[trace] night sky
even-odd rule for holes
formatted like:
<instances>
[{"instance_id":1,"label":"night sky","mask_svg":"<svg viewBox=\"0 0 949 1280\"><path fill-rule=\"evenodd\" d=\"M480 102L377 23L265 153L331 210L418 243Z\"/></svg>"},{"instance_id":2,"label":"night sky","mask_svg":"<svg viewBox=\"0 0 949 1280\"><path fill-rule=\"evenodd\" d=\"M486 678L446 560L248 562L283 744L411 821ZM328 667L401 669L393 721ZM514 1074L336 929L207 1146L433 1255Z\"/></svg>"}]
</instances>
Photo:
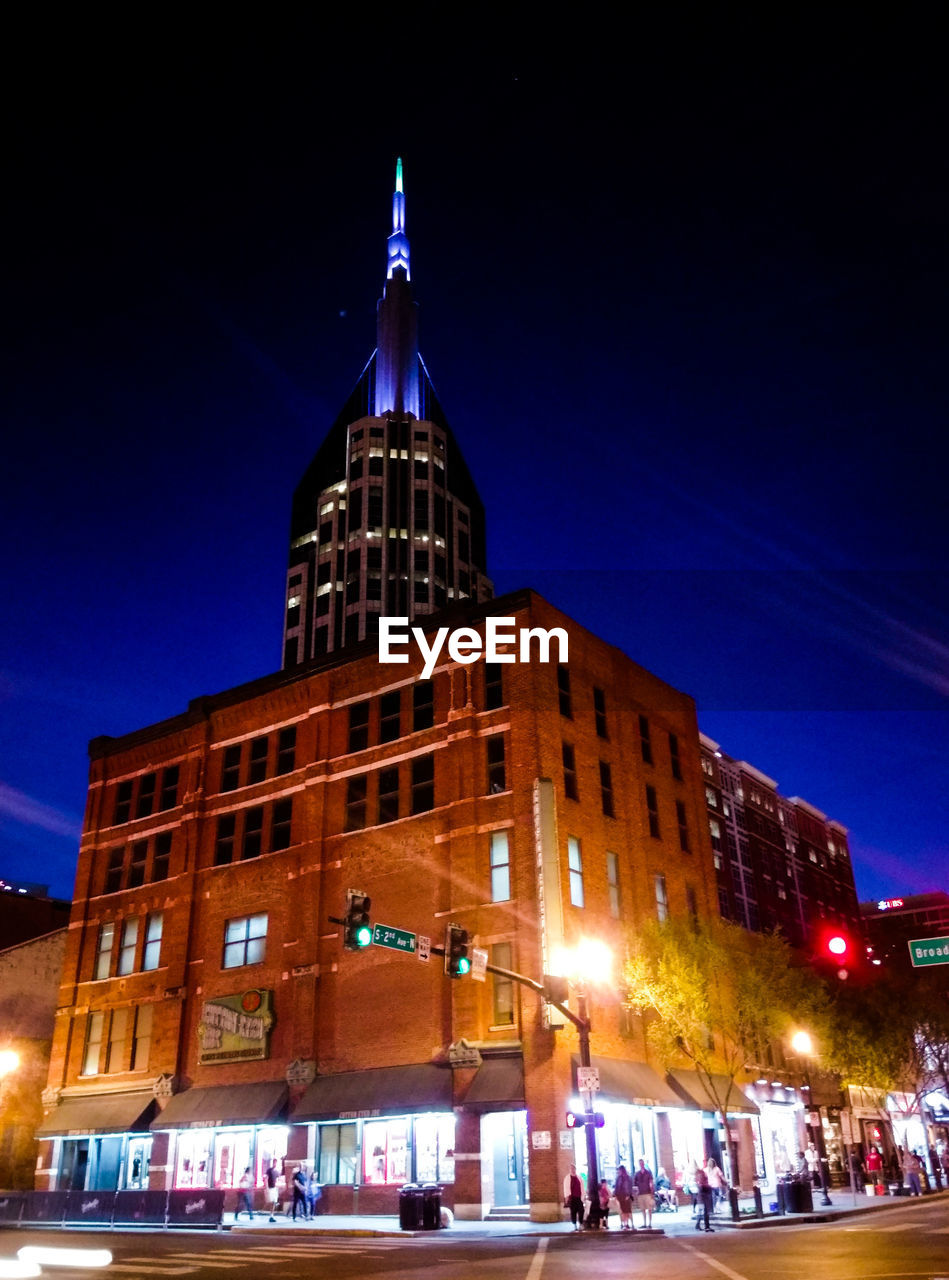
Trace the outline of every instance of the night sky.
<instances>
[{"instance_id":1,"label":"night sky","mask_svg":"<svg viewBox=\"0 0 949 1280\"><path fill-rule=\"evenodd\" d=\"M949 191L942 33L921 5L885 27L843 10L767 27L724 9L706 26L686 6L621 32L577 26L545 50L532 31L479 32L469 40L420 26L339 33L287 17L216 31L77 26L22 33L7 48L3 532L0 644L0 877L38 881L70 897L92 736L123 733L182 711L188 702L279 667L291 492L373 349L395 158L402 154L421 351L488 510L489 566L498 593L527 585L696 700L703 731L848 827L861 899L949 888L949 640L945 475Z\"/></svg>"}]
</instances>

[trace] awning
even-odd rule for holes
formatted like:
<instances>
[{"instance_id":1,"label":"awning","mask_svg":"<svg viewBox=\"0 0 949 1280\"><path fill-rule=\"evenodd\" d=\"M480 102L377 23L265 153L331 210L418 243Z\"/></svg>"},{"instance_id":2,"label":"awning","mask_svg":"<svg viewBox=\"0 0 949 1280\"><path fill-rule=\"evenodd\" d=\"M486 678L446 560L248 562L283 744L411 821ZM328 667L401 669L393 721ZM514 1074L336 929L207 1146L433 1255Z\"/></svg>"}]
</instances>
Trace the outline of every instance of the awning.
<instances>
[{"instance_id":1,"label":"awning","mask_svg":"<svg viewBox=\"0 0 949 1280\"><path fill-rule=\"evenodd\" d=\"M49 1115L42 1120L36 1131L37 1136L100 1133L146 1132L156 1106L154 1096L150 1088L147 1092L141 1091L73 1097L62 1100Z\"/></svg>"},{"instance_id":2,"label":"awning","mask_svg":"<svg viewBox=\"0 0 949 1280\"><path fill-rule=\"evenodd\" d=\"M707 1084L697 1072L691 1070L675 1069L668 1073L673 1088L682 1095L685 1104L698 1110L717 1112L720 1100L726 1102L728 1114L760 1114L757 1104L746 1096L739 1085L726 1076L713 1073L711 1080L719 1102L713 1097Z\"/></svg>"},{"instance_id":3,"label":"awning","mask_svg":"<svg viewBox=\"0 0 949 1280\"><path fill-rule=\"evenodd\" d=\"M433 1111L450 1111L452 1107L452 1070L428 1063L361 1070L319 1077L310 1084L291 1117L295 1122L302 1121L365 1118Z\"/></svg>"},{"instance_id":4,"label":"awning","mask_svg":"<svg viewBox=\"0 0 949 1280\"><path fill-rule=\"evenodd\" d=\"M206 1127L270 1123L284 1119L288 1092L287 1084L283 1081L254 1083L189 1089L174 1095L150 1125L153 1130L173 1128Z\"/></svg>"},{"instance_id":5,"label":"awning","mask_svg":"<svg viewBox=\"0 0 949 1280\"><path fill-rule=\"evenodd\" d=\"M593 1056L590 1064L599 1071L600 1088L595 1098L613 1102L638 1105L679 1108L684 1105L682 1099L653 1068L642 1062ZM576 1088L576 1070L580 1060L573 1056L574 1088Z\"/></svg>"},{"instance_id":6,"label":"awning","mask_svg":"<svg viewBox=\"0 0 949 1280\"><path fill-rule=\"evenodd\" d=\"M523 1058L518 1056L485 1057L472 1082L464 1099L464 1107L480 1111L522 1109L525 1105Z\"/></svg>"}]
</instances>

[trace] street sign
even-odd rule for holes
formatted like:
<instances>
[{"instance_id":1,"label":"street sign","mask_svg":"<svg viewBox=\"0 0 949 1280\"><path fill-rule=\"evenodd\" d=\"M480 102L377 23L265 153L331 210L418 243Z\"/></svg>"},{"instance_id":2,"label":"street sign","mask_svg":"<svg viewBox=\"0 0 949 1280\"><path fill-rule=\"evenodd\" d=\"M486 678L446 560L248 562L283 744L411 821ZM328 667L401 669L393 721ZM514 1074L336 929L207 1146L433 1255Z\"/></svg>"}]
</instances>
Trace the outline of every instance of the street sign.
<instances>
[{"instance_id":1,"label":"street sign","mask_svg":"<svg viewBox=\"0 0 949 1280\"><path fill-rule=\"evenodd\" d=\"M471 967L469 976L473 979L482 982L486 981L486 967L488 960L488 954L487 950L480 948L472 947L470 951Z\"/></svg>"},{"instance_id":2,"label":"street sign","mask_svg":"<svg viewBox=\"0 0 949 1280\"><path fill-rule=\"evenodd\" d=\"M600 1087L598 1068L590 1067L578 1066L577 1071L577 1087L580 1092L598 1092Z\"/></svg>"},{"instance_id":3,"label":"street sign","mask_svg":"<svg viewBox=\"0 0 949 1280\"><path fill-rule=\"evenodd\" d=\"M928 939L908 941L913 968L941 964L949 964L949 937Z\"/></svg>"},{"instance_id":4,"label":"street sign","mask_svg":"<svg viewBox=\"0 0 949 1280\"><path fill-rule=\"evenodd\" d=\"M418 935L416 941L416 955L418 960L426 963L430 961L431 949L431 941L430 937L423 935Z\"/></svg>"},{"instance_id":5,"label":"street sign","mask_svg":"<svg viewBox=\"0 0 949 1280\"><path fill-rule=\"evenodd\" d=\"M373 928L372 942L375 945L408 953L414 953L416 949L416 935L410 932L381 924L376 924Z\"/></svg>"}]
</instances>

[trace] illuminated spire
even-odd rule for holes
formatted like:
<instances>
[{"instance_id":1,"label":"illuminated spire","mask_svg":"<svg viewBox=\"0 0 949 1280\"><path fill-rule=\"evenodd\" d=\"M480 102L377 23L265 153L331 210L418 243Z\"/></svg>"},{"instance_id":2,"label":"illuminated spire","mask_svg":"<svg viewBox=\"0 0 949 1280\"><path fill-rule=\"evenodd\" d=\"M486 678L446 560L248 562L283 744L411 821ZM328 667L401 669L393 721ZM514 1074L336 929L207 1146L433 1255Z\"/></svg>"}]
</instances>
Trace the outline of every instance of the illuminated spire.
<instances>
[{"instance_id":1,"label":"illuminated spire","mask_svg":"<svg viewBox=\"0 0 949 1280\"><path fill-rule=\"evenodd\" d=\"M387 279L391 279L396 268L404 268L406 279L410 279L409 243L405 233L405 198L403 190L402 161L399 156L396 167L395 189L393 196L393 230L388 239L388 256Z\"/></svg>"}]
</instances>

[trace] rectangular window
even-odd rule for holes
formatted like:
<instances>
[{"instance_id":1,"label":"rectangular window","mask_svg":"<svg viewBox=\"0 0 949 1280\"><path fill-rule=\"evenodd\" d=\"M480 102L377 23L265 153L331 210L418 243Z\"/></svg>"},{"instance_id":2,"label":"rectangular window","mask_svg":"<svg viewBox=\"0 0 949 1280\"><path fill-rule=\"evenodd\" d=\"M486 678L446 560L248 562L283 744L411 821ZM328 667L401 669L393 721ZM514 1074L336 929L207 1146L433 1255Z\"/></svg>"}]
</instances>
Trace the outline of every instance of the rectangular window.
<instances>
[{"instance_id":1,"label":"rectangular window","mask_svg":"<svg viewBox=\"0 0 949 1280\"><path fill-rule=\"evenodd\" d=\"M122 886L125 852L124 848L118 847L109 851L105 877L103 888L103 893L108 894L119 891Z\"/></svg>"},{"instance_id":2,"label":"rectangular window","mask_svg":"<svg viewBox=\"0 0 949 1280\"><path fill-rule=\"evenodd\" d=\"M139 921L137 916L124 920L122 930L117 972L119 976L123 976L134 973L139 929Z\"/></svg>"},{"instance_id":3,"label":"rectangular window","mask_svg":"<svg viewBox=\"0 0 949 1280\"><path fill-rule=\"evenodd\" d=\"M485 690L485 700L484 705L486 710L494 709L504 705L503 684L503 672L504 668L502 663L486 662L484 668Z\"/></svg>"},{"instance_id":4,"label":"rectangular window","mask_svg":"<svg viewBox=\"0 0 949 1280\"><path fill-rule=\"evenodd\" d=\"M612 784L611 767L609 763L600 760L599 765L602 810L605 816L613 818L615 814Z\"/></svg>"},{"instance_id":5,"label":"rectangular window","mask_svg":"<svg viewBox=\"0 0 949 1280\"><path fill-rule=\"evenodd\" d=\"M496 831L491 834L490 843L491 900L495 902L511 900L509 839L507 831Z\"/></svg>"},{"instance_id":6,"label":"rectangular window","mask_svg":"<svg viewBox=\"0 0 949 1280\"><path fill-rule=\"evenodd\" d=\"M214 861L214 865L222 865L230 863L233 859L236 824L236 815L232 813L218 816L217 824Z\"/></svg>"},{"instance_id":7,"label":"rectangular window","mask_svg":"<svg viewBox=\"0 0 949 1280\"><path fill-rule=\"evenodd\" d=\"M162 881L168 877L172 842L172 832L162 832L156 837L152 863L151 878L152 882Z\"/></svg>"},{"instance_id":8,"label":"rectangular window","mask_svg":"<svg viewBox=\"0 0 949 1280\"><path fill-rule=\"evenodd\" d=\"M225 748L223 758L221 784L221 791L225 792L238 789L240 782L241 744L235 744Z\"/></svg>"},{"instance_id":9,"label":"rectangular window","mask_svg":"<svg viewBox=\"0 0 949 1280\"><path fill-rule=\"evenodd\" d=\"M102 1012L88 1014L86 1026L86 1037L81 1075L96 1075L99 1071L99 1063L103 1036L104 1016Z\"/></svg>"},{"instance_id":10,"label":"rectangular window","mask_svg":"<svg viewBox=\"0 0 949 1280\"><path fill-rule=\"evenodd\" d=\"M718 803L717 794L713 788L706 785L705 790L706 800L708 805L713 808L718 808Z\"/></svg>"},{"instance_id":11,"label":"rectangular window","mask_svg":"<svg viewBox=\"0 0 949 1280\"><path fill-rule=\"evenodd\" d=\"M350 706L349 711L348 752L352 753L364 750L369 744L369 715L370 705L367 700Z\"/></svg>"},{"instance_id":12,"label":"rectangular window","mask_svg":"<svg viewBox=\"0 0 949 1280\"><path fill-rule=\"evenodd\" d=\"M686 901L688 913L693 920L698 920L698 909L696 892L693 886L686 886Z\"/></svg>"},{"instance_id":13,"label":"rectangular window","mask_svg":"<svg viewBox=\"0 0 949 1280\"><path fill-rule=\"evenodd\" d=\"M248 778L248 783L253 784L264 781L267 775L268 738L264 736L255 739L251 742Z\"/></svg>"},{"instance_id":14,"label":"rectangular window","mask_svg":"<svg viewBox=\"0 0 949 1280\"><path fill-rule=\"evenodd\" d=\"M136 808L136 819L151 815L154 808L157 776L154 772L142 776L139 786L138 798Z\"/></svg>"},{"instance_id":15,"label":"rectangular window","mask_svg":"<svg viewBox=\"0 0 949 1280\"><path fill-rule=\"evenodd\" d=\"M613 852L607 852L606 856L607 866L607 878L610 914L615 918L620 918L621 908L619 877L619 864L618 855Z\"/></svg>"},{"instance_id":16,"label":"rectangular window","mask_svg":"<svg viewBox=\"0 0 949 1280\"><path fill-rule=\"evenodd\" d=\"M115 808L113 818L113 825L120 825L128 822L130 818L133 785L132 780L126 780L118 784L115 801Z\"/></svg>"},{"instance_id":17,"label":"rectangular window","mask_svg":"<svg viewBox=\"0 0 949 1280\"><path fill-rule=\"evenodd\" d=\"M723 846L722 844L721 827L717 820L710 818L709 823L710 836L713 849L720 852Z\"/></svg>"},{"instance_id":18,"label":"rectangular window","mask_svg":"<svg viewBox=\"0 0 949 1280\"><path fill-rule=\"evenodd\" d=\"M420 681L413 686L413 732L429 728L434 724L434 693L432 681Z\"/></svg>"},{"instance_id":19,"label":"rectangular window","mask_svg":"<svg viewBox=\"0 0 949 1280\"><path fill-rule=\"evenodd\" d=\"M595 722L597 736L607 741L609 737L607 726L605 699L604 691L598 688L593 688L593 695Z\"/></svg>"},{"instance_id":20,"label":"rectangular window","mask_svg":"<svg viewBox=\"0 0 949 1280\"><path fill-rule=\"evenodd\" d=\"M686 808L684 802L680 801L676 801L676 810L680 845L680 849L685 852L689 852L690 850L688 829L686 815Z\"/></svg>"},{"instance_id":21,"label":"rectangular window","mask_svg":"<svg viewBox=\"0 0 949 1280\"><path fill-rule=\"evenodd\" d=\"M348 778L347 783L345 824L344 831L353 831L363 829L366 825L367 789L367 774Z\"/></svg>"},{"instance_id":22,"label":"rectangular window","mask_svg":"<svg viewBox=\"0 0 949 1280\"><path fill-rule=\"evenodd\" d=\"M567 743L562 743L562 758L564 774L564 787L566 797L578 801L578 788L576 771L574 747Z\"/></svg>"},{"instance_id":23,"label":"rectangular window","mask_svg":"<svg viewBox=\"0 0 949 1280\"><path fill-rule=\"evenodd\" d=\"M657 916L660 921L666 921L669 917L669 908L665 876L661 874L657 874L654 878L655 892L657 908Z\"/></svg>"},{"instance_id":24,"label":"rectangular window","mask_svg":"<svg viewBox=\"0 0 949 1280\"><path fill-rule=\"evenodd\" d=\"M295 767L295 756L297 732L297 725L293 725L282 728L279 732L277 748L277 766L276 771L278 775L284 775L293 772Z\"/></svg>"},{"instance_id":25,"label":"rectangular window","mask_svg":"<svg viewBox=\"0 0 949 1280\"><path fill-rule=\"evenodd\" d=\"M317 1126L320 1144L319 1159L319 1181L321 1185L351 1185L355 1184L356 1164L356 1122L339 1124L324 1124Z\"/></svg>"},{"instance_id":26,"label":"rectangular window","mask_svg":"<svg viewBox=\"0 0 949 1280\"><path fill-rule=\"evenodd\" d=\"M395 690L382 695L380 702L380 742L396 741L401 735L401 690Z\"/></svg>"},{"instance_id":27,"label":"rectangular window","mask_svg":"<svg viewBox=\"0 0 949 1280\"><path fill-rule=\"evenodd\" d=\"M159 802L159 810L164 811L174 808L178 802L178 791L180 775L180 767L176 765L164 768L162 775L162 781Z\"/></svg>"},{"instance_id":28,"label":"rectangular window","mask_svg":"<svg viewBox=\"0 0 949 1280\"><path fill-rule=\"evenodd\" d=\"M380 770L378 781L378 823L382 824L398 820L400 807L399 800L399 772L398 767Z\"/></svg>"},{"instance_id":29,"label":"rectangular window","mask_svg":"<svg viewBox=\"0 0 949 1280\"><path fill-rule=\"evenodd\" d=\"M560 714L567 718L572 718L572 708L569 670L564 664L557 664L557 683Z\"/></svg>"},{"instance_id":30,"label":"rectangular window","mask_svg":"<svg viewBox=\"0 0 949 1280\"><path fill-rule=\"evenodd\" d=\"M148 849L148 842L144 840L135 842L131 845L127 887L132 888L140 886L144 883Z\"/></svg>"},{"instance_id":31,"label":"rectangular window","mask_svg":"<svg viewBox=\"0 0 949 1280\"><path fill-rule=\"evenodd\" d=\"M244 823L241 854L242 860L256 858L262 853L263 809L262 805L246 810L244 814Z\"/></svg>"},{"instance_id":32,"label":"rectangular window","mask_svg":"<svg viewBox=\"0 0 949 1280\"><path fill-rule=\"evenodd\" d=\"M132 1071L139 1071L146 1070L148 1066L153 1017L153 1006L149 1004L138 1007L135 1012L131 1067Z\"/></svg>"},{"instance_id":33,"label":"rectangular window","mask_svg":"<svg viewBox=\"0 0 949 1280\"><path fill-rule=\"evenodd\" d=\"M111 955L114 938L115 926L113 922L108 922L101 925L98 933L96 957L93 976L95 980L102 980L110 977L111 961Z\"/></svg>"},{"instance_id":34,"label":"rectangular window","mask_svg":"<svg viewBox=\"0 0 949 1280\"><path fill-rule=\"evenodd\" d=\"M573 906L584 907L584 900L582 856L580 841L574 837L568 837L568 858L570 893L570 900Z\"/></svg>"},{"instance_id":35,"label":"rectangular window","mask_svg":"<svg viewBox=\"0 0 949 1280\"><path fill-rule=\"evenodd\" d=\"M109 1031L106 1060L106 1073L116 1073L124 1070L125 1049L128 1029L128 1008L120 1008L112 1011L109 1022Z\"/></svg>"},{"instance_id":36,"label":"rectangular window","mask_svg":"<svg viewBox=\"0 0 949 1280\"><path fill-rule=\"evenodd\" d=\"M223 968L228 969L262 962L265 958L268 917L267 912L233 919L226 922L223 961Z\"/></svg>"},{"instance_id":37,"label":"rectangular window","mask_svg":"<svg viewBox=\"0 0 949 1280\"><path fill-rule=\"evenodd\" d=\"M639 722L641 749L642 760L648 764L653 764L649 719L644 715L638 715Z\"/></svg>"},{"instance_id":38,"label":"rectangular window","mask_svg":"<svg viewBox=\"0 0 949 1280\"><path fill-rule=\"evenodd\" d=\"M679 745L677 735L669 733L669 741L671 764L671 771L674 778L679 780L683 777L679 752Z\"/></svg>"},{"instance_id":39,"label":"rectangular window","mask_svg":"<svg viewBox=\"0 0 949 1280\"><path fill-rule=\"evenodd\" d=\"M277 851L289 848L291 844L292 826L292 797L287 797L274 803L271 818L271 828L270 851Z\"/></svg>"},{"instance_id":40,"label":"rectangular window","mask_svg":"<svg viewBox=\"0 0 949 1280\"><path fill-rule=\"evenodd\" d=\"M160 964L160 956L163 927L163 912L155 912L148 915L146 919L145 943L143 952L142 971L151 971L157 969Z\"/></svg>"},{"instance_id":41,"label":"rectangular window","mask_svg":"<svg viewBox=\"0 0 949 1280\"><path fill-rule=\"evenodd\" d=\"M487 750L487 772L488 794L497 794L506 791L505 758L504 736L499 734L486 738Z\"/></svg>"},{"instance_id":42,"label":"rectangular window","mask_svg":"<svg viewBox=\"0 0 949 1280\"><path fill-rule=\"evenodd\" d=\"M511 979L495 974L492 978L492 1026L509 1026L514 1024L514 985ZM491 963L496 967L512 971L512 944L508 942L494 944L491 949Z\"/></svg>"},{"instance_id":43,"label":"rectangular window","mask_svg":"<svg viewBox=\"0 0 949 1280\"><path fill-rule=\"evenodd\" d=\"M646 785L646 797L648 817L648 822L650 835L655 838L660 838L659 818L657 797L655 788L650 785Z\"/></svg>"},{"instance_id":44,"label":"rectangular window","mask_svg":"<svg viewBox=\"0 0 949 1280\"><path fill-rule=\"evenodd\" d=\"M429 755L412 760L411 769L411 813L416 814L434 809L434 755Z\"/></svg>"}]
</instances>

